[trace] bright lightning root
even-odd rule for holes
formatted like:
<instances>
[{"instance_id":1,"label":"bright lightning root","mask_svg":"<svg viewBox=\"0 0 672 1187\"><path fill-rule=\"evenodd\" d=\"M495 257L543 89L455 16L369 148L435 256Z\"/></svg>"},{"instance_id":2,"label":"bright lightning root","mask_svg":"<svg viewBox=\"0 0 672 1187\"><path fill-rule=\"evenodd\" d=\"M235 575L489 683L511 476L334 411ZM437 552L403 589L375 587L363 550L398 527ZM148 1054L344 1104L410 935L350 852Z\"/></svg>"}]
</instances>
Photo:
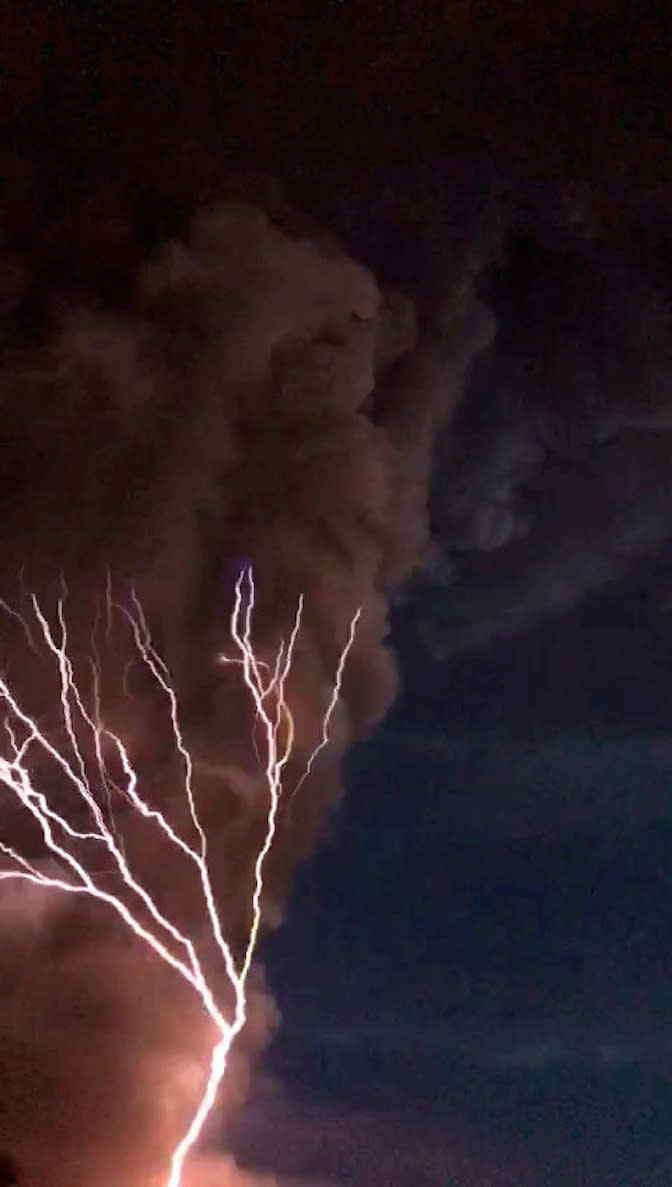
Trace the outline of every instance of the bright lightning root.
<instances>
[{"instance_id":1,"label":"bright lightning root","mask_svg":"<svg viewBox=\"0 0 672 1187\"><path fill-rule=\"evenodd\" d=\"M0 851L13 862L12 868L0 871L0 880L23 879L45 888L86 895L109 906L140 941L183 978L196 993L217 1034L204 1091L185 1134L172 1153L167 1187L180 1187L185 1163L214 1105L232 1046L247 1021L247 984L261 928L265 862L273 846L283 788L283 772L294 751L295 723L285 694L303 613L303 599L299 600L290 638L281 642L272 665L257 656L251 637L256 585L249 567L238 577L229 627L237 655L219 659L240 665L245 686L251 696L265 751L262 762L269 799L264 840L256 856L250 906L251 921L243 958L238 965L222 929L210 876L206 835L199 819L193 785L193 763L181 731L177 699L166 664L155 650L141 606L133 594L132 609L113 605L108 587L108 627L114 608L126 618L139 656L168 701L174 742L183 766L185 798L198 841L195 847L188 843L157 808L147 803L138 790L138 778L123 740L104 726L100 713L100 673L94 653L91 660L93 679L93 710L89 709L75 681L73 667L69 657L64 588L57 610L57 632L53 628L33 594L30 599L40 645L50 654L58 670L61 716L67 740L65 753L57 747L17 700L6 681L0 676L0 699L6 710L4 725L8 754L0 757L0 780L38 824L47 851L58 861L64 875L49 874L1 840ZM78 723L88 730L95 756L96 785L105 790L109 810L111 790L116 790L136 812L159 828L178 856L193 866L199 880L208 923L234 994L234 1016L229 1020L221 1010L193 942L162 910L131 869L110 817L109 823L92 787L77 730ZM32 781L30 760L35 751L58 767L86 811L89 824L85 832L59 813ZM319 753L328 744L330 724L340 695L344 667L353 644L360 610L352 619L322 723L320 740L310 755L294 792L304 783ZM122 897L102 887L96 872L101 851L111 858L126 890ZM105 743L118 758L125 778L120 786L112 782L104 757ZM20 618L26 637L36 650L30 624ZM95 854L94 861L81 857L82 851ZM20 617L3 603L2 607L14 617Z\"/></svg>"}]
</instances>

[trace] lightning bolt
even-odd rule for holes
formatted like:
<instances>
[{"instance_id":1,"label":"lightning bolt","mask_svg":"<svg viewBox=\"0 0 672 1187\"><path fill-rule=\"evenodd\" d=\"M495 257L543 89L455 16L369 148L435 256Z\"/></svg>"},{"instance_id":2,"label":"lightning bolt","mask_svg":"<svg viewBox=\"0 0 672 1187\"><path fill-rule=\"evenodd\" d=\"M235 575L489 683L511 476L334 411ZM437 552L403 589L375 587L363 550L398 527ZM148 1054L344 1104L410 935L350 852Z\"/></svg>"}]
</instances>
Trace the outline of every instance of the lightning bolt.
<instances>
[{"instance_id":1,"label":"lightning bolt","mask_svg":"<svg viewBox=\"0 0 672 1187\"><path fill-rule=\"evenodd\" d=\"M303 772L292 791L291 798L293 800L311 773L314 764L319 755L329 744L331 722L339 700L345 667L349 654L354 644L357 626L362 612L361 606L351 620L349 628L347 641L340 655L335 678L325 714L322 720L321 739L310 754Z\"/></svg>"},{"instance_id":2,"label":"lightning bolt","mask_svg":"<svg viewBox=\"0 0 672 1187\"><path fill-rule=\"evenodd\" d=\"M246 567L237 579L229 630L237 654L220 660L240 665L263 742L262 768L269 798L263 842L256 855L250 904L250 924L243 958L238 964L224 935L210 875L207 837L199 817L194 788L194 765L180 725L178 699L165 662L154 647L144 612L133 591L130 609L113 601L109 577L107 588L107 632L115 610L126 620L138 655L166 699L175 747L182 763L184 794L197 841L194 847L140 794L138 777L123 739L106 727L101 717L99 657L92 647L93 705L91 710L77 685L68 649L65 584L57 603L56 627L52 626L34 594L28 595L40 642L53 660L58 673L61 719L67 741L64 750L58 747L14 695L4 676L0 676L0 698L5 710L6 753L0 756L0 780L36 822L48 853L57 859L63 874L49 873L0 839L0 850L13 864L0 872L0 881L22 879L53 890L89 896L112 909L132 933L191 987L217 1032L204 1089L188 1128L172 1153L166 1187L181 1187L185 1163L214 1105L232 1046L247 1021L247 984L263 920L264 868L276 836L284 770L294 749L295 723L285 692L303 616L303 600L300 596L289 639L281 640L272 664L256 655L252 634L256 592L252 569ZM225 1017L192 940L166 915L133 871L114 828L109 798L114 789L133 810L160 829L176 856L193 866L199 879L207 921L234 993L233 1017ZM57 766L85 810L86 826L82 828L56 809L30 774L34 752ZM294 790L304 783L318 754L328 745L330 724L340 696L344 669L362 611L355 612L338 665L319 739ZM100 885L99 854L111 859L125 889L119 895ZM111 779L104 755L106 743L118 758L124 777L118 784ZM5 603L0 606L20 622L32 651L38 650L29 622ZM93 786L80 733L88 732L95 758ZM109 823L93 789L100 786L107 796Z\"/></svg>"}]
</instances>

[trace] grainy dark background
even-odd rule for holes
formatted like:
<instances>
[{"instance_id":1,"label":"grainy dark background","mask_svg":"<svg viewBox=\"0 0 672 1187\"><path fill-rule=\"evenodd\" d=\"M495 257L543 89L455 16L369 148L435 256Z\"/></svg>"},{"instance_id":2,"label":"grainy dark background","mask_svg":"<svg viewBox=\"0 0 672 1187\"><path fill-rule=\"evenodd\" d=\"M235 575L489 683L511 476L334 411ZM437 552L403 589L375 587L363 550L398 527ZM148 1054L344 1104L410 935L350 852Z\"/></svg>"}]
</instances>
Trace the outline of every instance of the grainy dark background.
<instances>
[{"instance_id":1,"label":"grainy dark background","mask_svg":"<svg viewBox=\"0 0 672 1187\"><path fill-rule=\"evenodd\" d=\"M139 257L187 224L195 205L223 191L232 169L281 176L293 201L344 238L354 253L430 307L475 223L491 206L510 224L501 258L483 271L483 293L499 318L500 335L472 381L460 418L438 453L433 506L434 562L396 611L394 633L405 671L403 697L385 726L350 757L348 802L334 824L332 844L299 877L289 924L268 946L267 960L286 1021L271 1059L285 1095L249 1108L238 1139L244 1157L282 1171L332 1175L352 1184L662 1187L672 1176L671 1020L671 701L672 455L672 168L669 85L670 12L667 5L514 3L149 5L98 4L3 6L0 113L5 291L27 284L21 317L38 323L42 293L67 272L68 283L117 300ZM120 245L116 229L122 215L133 228Z\"/></svg>"}]
</instances>

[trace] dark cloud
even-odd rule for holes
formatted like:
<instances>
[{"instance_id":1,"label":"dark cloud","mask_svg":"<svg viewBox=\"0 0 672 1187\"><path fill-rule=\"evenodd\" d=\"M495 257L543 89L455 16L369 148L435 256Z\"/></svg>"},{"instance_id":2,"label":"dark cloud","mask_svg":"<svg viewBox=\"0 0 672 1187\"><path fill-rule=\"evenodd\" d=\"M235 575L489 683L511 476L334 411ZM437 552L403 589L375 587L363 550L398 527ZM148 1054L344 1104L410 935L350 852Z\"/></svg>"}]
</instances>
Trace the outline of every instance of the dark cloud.
<instances>
[{"instance_id":1,"label":"dark cloud","mask_svg":"<svg viewBox=\"0 0 672 1187\"><path fill-rule=\"evenodd\" d=\"M635 230L622 228L618 243L602 235L596 243L542 245L538 231L528 227L511 235L508 261L494 278L491 298L500 318L497 340L476 371L467 402L439 451L434 480L433 514L435 548L426 607L426 635L433 651L448 651L481 637L515 631L541 611L568 605L631 569L636 558L659 548L672 532L668 471L672 439L672 322L670 316L670 277L664 258L665 232L659 226L656 256L638 250Z\"/></svg>"},{"instance_id":2,"label":"dark cloud","mask_svg":"<svg viewBox=\"0 0 672 1187\"><path fill-rule=\"evenodd\" d=\"M407 1101L407 1109L372 1103L360 1109L288 1095L276 1083L255 1099L236 1125L234 1136L238 1150L263 1152L260 1157L281 1172L281 1187L327 1187L343 1182L359 1187L382 1183L403 1187L437 1187L451 1182L466 1187L485 1187L497 1182L501 1187L532 1186L534 1182L523 1152L509 1143L492 1142L471 1127L446 1126L445 1121Z\"/></svg>"}]
</instances>

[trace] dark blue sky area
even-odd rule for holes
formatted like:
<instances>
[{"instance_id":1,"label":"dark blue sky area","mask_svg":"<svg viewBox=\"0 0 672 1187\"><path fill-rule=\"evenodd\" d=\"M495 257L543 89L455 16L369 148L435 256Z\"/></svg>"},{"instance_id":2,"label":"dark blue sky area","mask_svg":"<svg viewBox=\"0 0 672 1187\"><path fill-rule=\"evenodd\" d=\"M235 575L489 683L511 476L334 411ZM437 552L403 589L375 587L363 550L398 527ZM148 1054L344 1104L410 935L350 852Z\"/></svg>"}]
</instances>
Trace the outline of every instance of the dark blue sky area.
<instances>
[{"instance_id":1,"label":"dark blue sky area","mask_svg":"<svg viewBox=\"0 0 672 1187\"><path fill-rule=\"evenodd\" d=\"M672 1182L672 861L669 621L660 611L662 584L649 565L584 606L538 623L522 636L481 647L434 668L420 656L404 624L399 634L406 667L404 695L385 726L350 758L348 800L335 820L331 843L298 877L290 923L269 945L268 962L285 1021L272 1060L291 1094L328 1108L398 1114L410 1128L432 1119L471 1150L469 1167L455 1174L458 1187L481 1183L485 1165L520 1166L505 1182L554 1187L647 1187ZM388 1187L407 1187L402 1165Z\"/></svg>"}]
</instances>

